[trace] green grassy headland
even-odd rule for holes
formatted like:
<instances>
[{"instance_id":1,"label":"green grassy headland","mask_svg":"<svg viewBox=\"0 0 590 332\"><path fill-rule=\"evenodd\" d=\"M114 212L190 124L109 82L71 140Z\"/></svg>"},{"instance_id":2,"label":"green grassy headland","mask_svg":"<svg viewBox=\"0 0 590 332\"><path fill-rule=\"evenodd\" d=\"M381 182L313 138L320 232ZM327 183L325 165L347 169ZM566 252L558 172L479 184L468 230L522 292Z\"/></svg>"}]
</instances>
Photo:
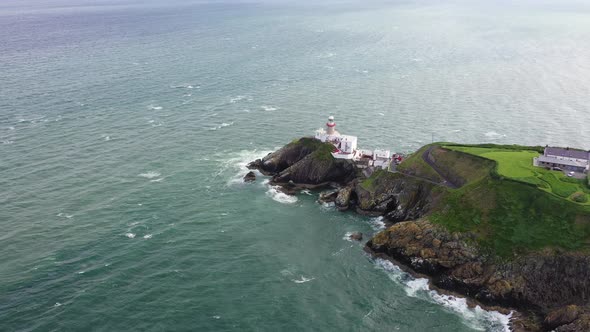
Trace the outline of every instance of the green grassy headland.
<instances>
[{"instance_id":1,"label":"green grassy headland","mask_svg":"<svg viewBox=\"0 0 590 332\"><path fill-rule=\"evenodd\" d=\"M461 182L462 187L456 189L444 188L445 193L433 209L429 219L433 222L444 226L451 231L475 233L475 241L484 248L502 257L510 257L514 253L522 251L534 251L550 248L560 248L566 250L590 250L590 203L588 199L590 191L584 180L571 179L558 172L532 166L532 159L542 151L541 147L485 145L470 146L447 143L443 146L437 145L432 150L431 154L439 170L442 170L444 176ZM422 160L422 154L426 146L400 164L402 171L413 170L413 175L432 179L434 170ZM375 180L367 179L362 185L368 187L374 186ZM381 175L375 174L376 180Z\"/></svg>"}]
</instances>

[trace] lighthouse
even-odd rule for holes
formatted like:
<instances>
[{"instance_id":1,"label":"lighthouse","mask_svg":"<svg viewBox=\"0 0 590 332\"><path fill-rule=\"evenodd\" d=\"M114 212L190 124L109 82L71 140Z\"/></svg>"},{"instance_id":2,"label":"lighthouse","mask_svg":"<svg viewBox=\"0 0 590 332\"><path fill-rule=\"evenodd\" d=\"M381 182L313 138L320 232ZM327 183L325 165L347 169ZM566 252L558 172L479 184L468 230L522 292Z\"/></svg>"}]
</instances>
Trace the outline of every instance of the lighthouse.
<instances>
[{"instance_id":1,"label":"lighthouse","mask_svg":"<svg viewBox=\"0 0 590 332\"><path fill-rule=\"evenodd\" d=\"M334 118L333 116L329 116L328 121L326 124L327 129L326 131L328 135L335 135L336 133L335 129L336 125L335 121L334 123Z\"/></svg>"}]
</instances>

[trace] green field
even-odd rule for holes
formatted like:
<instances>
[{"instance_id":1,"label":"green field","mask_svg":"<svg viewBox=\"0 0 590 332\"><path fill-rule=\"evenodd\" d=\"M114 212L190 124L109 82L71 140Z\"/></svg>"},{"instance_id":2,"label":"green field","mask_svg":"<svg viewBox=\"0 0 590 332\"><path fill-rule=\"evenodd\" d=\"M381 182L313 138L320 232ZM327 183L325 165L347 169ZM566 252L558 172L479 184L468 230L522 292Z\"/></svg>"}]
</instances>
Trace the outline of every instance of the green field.
<instances>
[{"instance_id":1,"label":"green field","mask_svg":"<svg viewBox=\"0 0 590 332\"><path fill-rule=\"evenodd\" d=\"M497 148L488 148L468 146L445 146L445 148L456 151L467 153L489 159L497 162L496 172L500 176L521 182L534 185L540 189L553 194L561 198L581 204L586 205L590 205L590 189L585 180L580 180L567 177L562 171L553 171L540 167L533 166L533 158L539 156L538 151Z\"/></svg>"}]
</instances>

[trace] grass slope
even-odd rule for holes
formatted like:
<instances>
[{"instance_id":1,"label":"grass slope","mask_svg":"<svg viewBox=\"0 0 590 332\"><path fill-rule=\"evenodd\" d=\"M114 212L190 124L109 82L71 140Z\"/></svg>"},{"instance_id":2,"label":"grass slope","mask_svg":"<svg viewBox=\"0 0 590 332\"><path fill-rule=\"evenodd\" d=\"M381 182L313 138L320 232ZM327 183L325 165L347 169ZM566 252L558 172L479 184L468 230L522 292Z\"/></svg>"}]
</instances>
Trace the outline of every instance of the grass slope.
<instances>
[{"instance_id":1,"label":"grass slope","mask_svg":"<svg viewBox=\"0 0 590 332\"><path fill-rule=\"evenodd\" d=\"M451 231L468 232L475 234L474 241L491 252L502 257L510 257L514 253L524 251L534 251L546 248L561 248L567 250L587 250L590 246L590 206L572 202L568 196L573 184L578 190L580 183L566 183L554 172L545 170L541 168L532 170L532 155L538 155L538 147L499 146L490 145L482 146L458 146L444 145L453 150L433 149L433 153L437 166L465 179L465 185L458 189L448 189L429 217L431 221L442 225ZM410 160L405 167L420 169L425 165L412 165Z\"/></svg>"}]
</instances>

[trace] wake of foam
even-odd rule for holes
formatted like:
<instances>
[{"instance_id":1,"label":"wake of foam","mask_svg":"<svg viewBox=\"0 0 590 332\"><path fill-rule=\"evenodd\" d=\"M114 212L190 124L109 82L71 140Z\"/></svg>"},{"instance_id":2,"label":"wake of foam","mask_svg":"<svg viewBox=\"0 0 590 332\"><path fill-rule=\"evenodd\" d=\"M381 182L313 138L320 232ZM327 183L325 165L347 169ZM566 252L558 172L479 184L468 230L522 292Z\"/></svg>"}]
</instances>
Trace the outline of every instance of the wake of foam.
<instances>
[{"instance_id":1,"label":"wake of foam","mask_svg":"<svg viewBox=\"0 0 590 332\"><path fill-rule=\"evenodd\" d=\"M231 126L235 123L233 122L229 123L223 123L217 126L215 126L208 129L212 131L218 130L222 128Z\"/></svg>"},{"instance_id":2,"label":"wake of foam","mask_svg":"<svg viewBox=\"0 0 590 332\"><path fill-rule=\"evenodd\" d=\"M483 135L489 139L490 139L494 140L506 137L506 135L505 134L501 134L494 131L488 131Z\"/></svg>"},{"instance_id":3,"label":"wake of foam","mask_svg":"<svg viewBox=\"0 0 590 332\"><path fill-rule=\"evenodd\" d=\"M142 177L149 179L156 178L154 177L159 177L161 174L158 172L154 171L150 171L148 172L142 173L137 176Z\"/></svg>"},{"instance_id":4,"label":"wake of foam","mask_svg":"<svg viewBox=\"0 0 590 332\"><path fill-rule=\"evenodd\" d=\"M461 315L467 325L473 329L485 331L510 332L509 323L512 314L505 315L495 311L487 311L478 306L471 308L467 303L467 299L449 295L441 294L429 288L428 280L423 278L415 278L401 269L390 261L378 258L374 261L377 267L387 272L390 279L403 286L407 295L411 297L421 298L440 305L454 313Z\"/></svg>"},{"instance_id":5,"label":"wake of foam","mask_svg":"<svg viewBox=\"0 0 590 332\"><path fill-rule=\"evenodd\" d=\"M312 278L307 278L303 276L301 276L301 278L297 280L298 279L293 279L292 281L298 284L305 283L313 280L316 278L310 277Z\"/></svg>"}]
</instances>

